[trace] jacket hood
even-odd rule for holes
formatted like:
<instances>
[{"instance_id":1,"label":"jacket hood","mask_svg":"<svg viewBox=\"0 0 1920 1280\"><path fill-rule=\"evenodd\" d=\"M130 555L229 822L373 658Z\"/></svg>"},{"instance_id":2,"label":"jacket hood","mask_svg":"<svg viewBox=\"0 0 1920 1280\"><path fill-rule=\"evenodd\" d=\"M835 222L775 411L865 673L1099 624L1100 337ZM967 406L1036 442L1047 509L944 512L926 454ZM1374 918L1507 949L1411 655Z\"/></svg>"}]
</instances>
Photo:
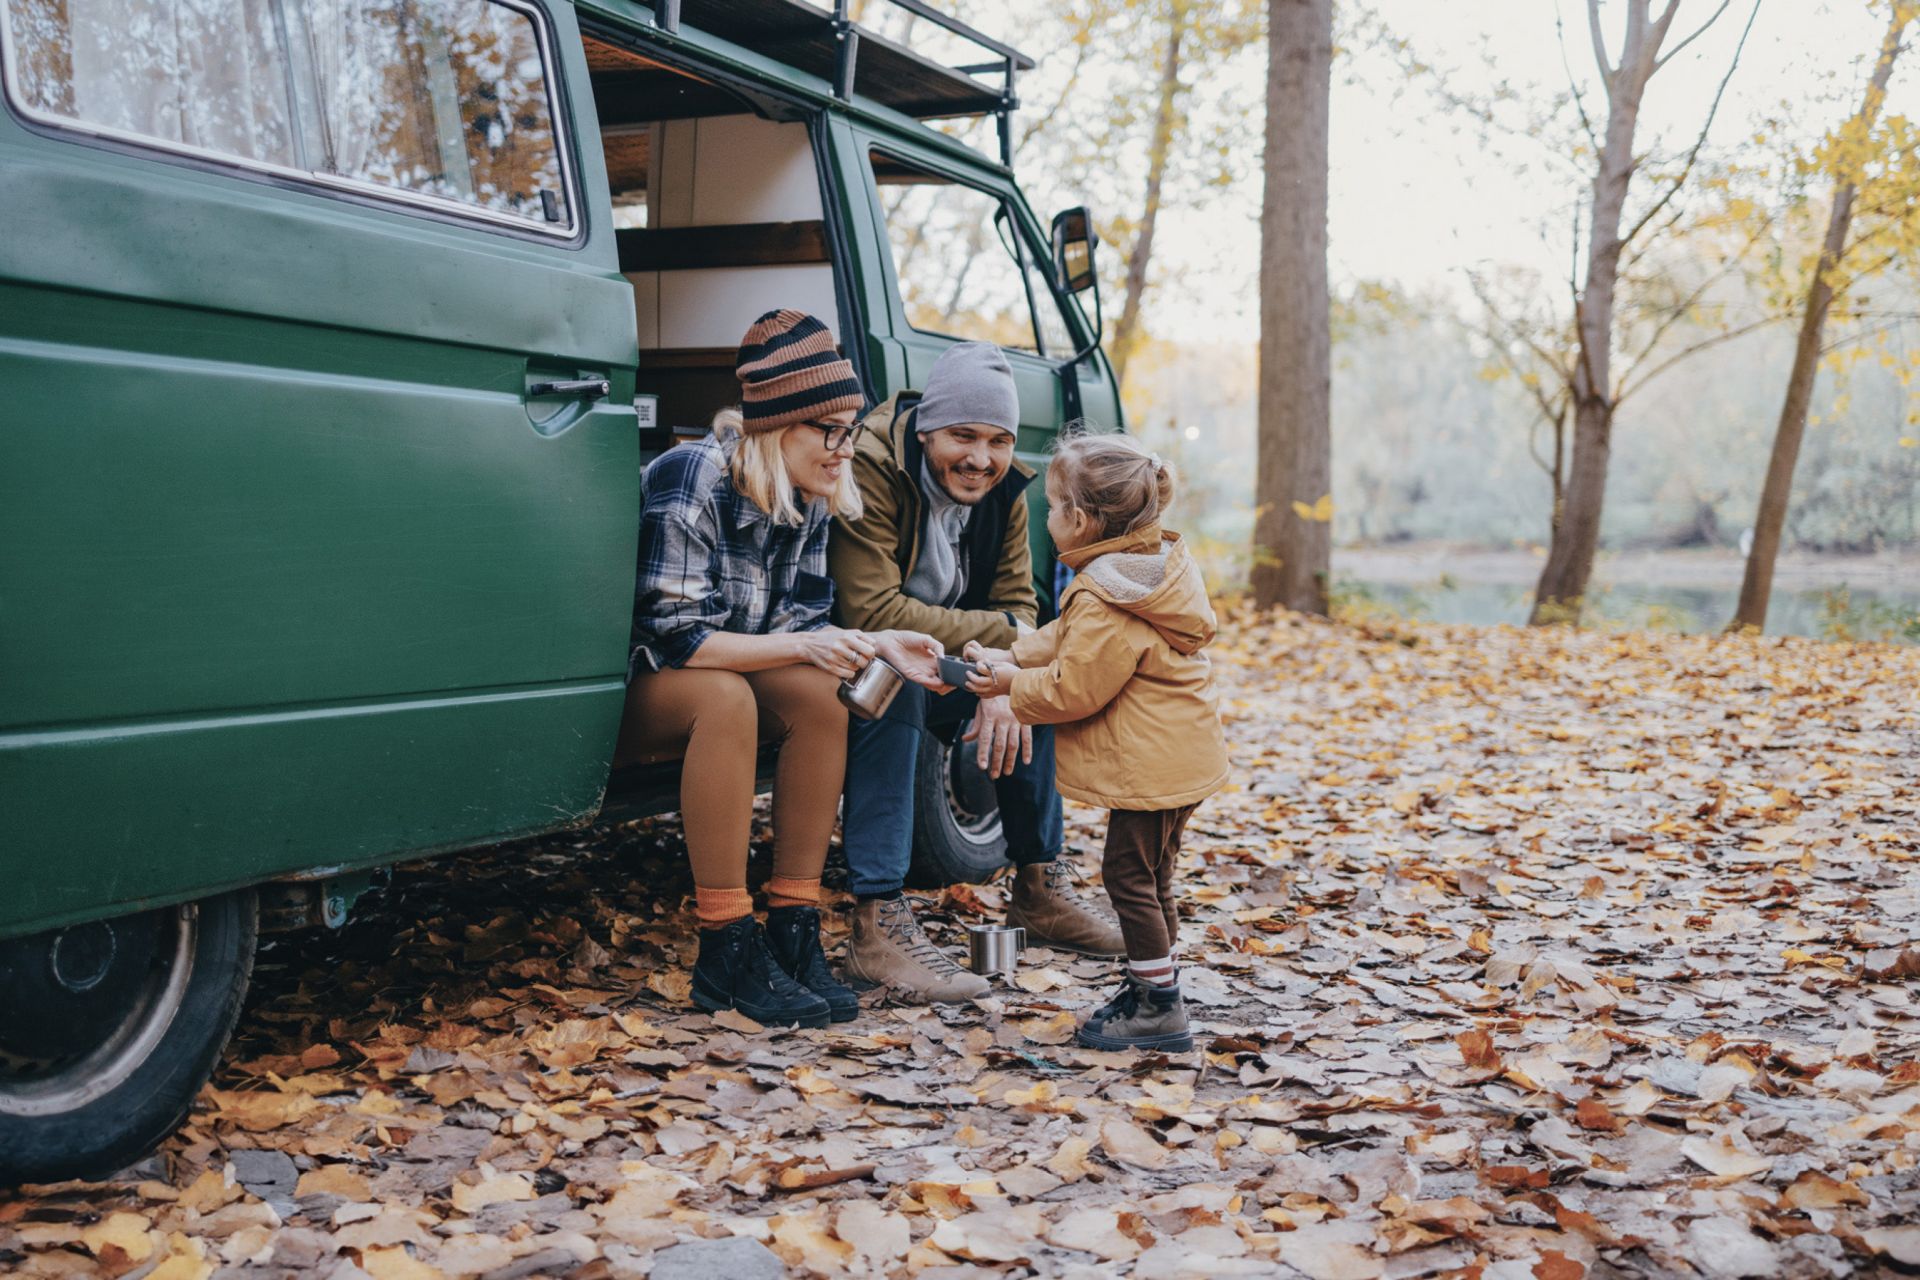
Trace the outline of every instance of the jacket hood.
<instances>
[{"instance_id":1,"label":"jacket hood","mask_svg":"<svg viewBox=\"0 0 1920 1280\"><path fill-rule=\"evenodd\" d=\"M1215 637L1216 620L1202 576L1179 534L1162 530L1157 523L1131 533L1063 553L1059 559L1078 572L1067 594L1083 589L1150 624L1174 650L1186 656L1197 652Z\"/></svg>"}]
</instances>

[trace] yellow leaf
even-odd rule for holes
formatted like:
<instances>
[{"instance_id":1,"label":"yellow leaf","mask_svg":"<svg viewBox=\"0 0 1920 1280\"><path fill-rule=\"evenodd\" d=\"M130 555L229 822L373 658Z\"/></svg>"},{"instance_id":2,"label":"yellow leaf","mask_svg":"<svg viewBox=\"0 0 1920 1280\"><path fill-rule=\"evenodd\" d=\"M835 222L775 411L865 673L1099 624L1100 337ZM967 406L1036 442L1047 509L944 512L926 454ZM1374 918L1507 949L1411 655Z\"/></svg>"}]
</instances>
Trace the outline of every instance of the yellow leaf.
<instances>
[{"instance_id":1,"label":"yellow leaf","mask_svg":"<svg viewBox=\"0 0 1920 1280\"><path fill-rule=\"evenodd\" d=\"M82 1230L81 1241L90 1252L99 1258L107 1248L116 1248L134 1263L143 1262L153 1253L154 1244L146 1217L130 1212L114 1212L103 1220Z\"/></svg>"},{"instance_id":2,"label":"yellow leaf","mask_svg":"<svg viewBox=\"0 0 1920 1280\"><path fill-rule=\"evenodd\" d=\"M319 1193L335 1195L349 1201L364 1203L373 1199L372 1192L365 1178L343 1164L330 1164L301 1175L296 1186L296 1196L303 1196Z\"/></svg>"},{"instance_id":3,"label":"yellow leaf","mask_svg":"<svg viewBox=\"0 0 1920 1280\"><path fill-rule=\"evenodd\" d=\"M1326 523L1332 521L1334 509L1331 493L1322 495L1312 506L1296 500L1291 504L1296 515L1303 520L1319 523Z\"/></svg>"},{"instance_id":4,"label":"yellow leaf","mask_svg":"<svg viewBox=\"0 0 1920 1280\"><path fill-rule=\"evenodd\" d=\"M214 1263L205 1257L203 1244L176 1231L169 1236L170 1255L146 1276L146 1280L208 1280L214 1269Z\"/></svg>"},{"instance_id":5,"label":"yellow leaf","mask_svg":"<svg viewBox=\"0 0 1920 1280\"><path fill-rule=\"evenodd\" d=\"M1901 448L1913 448L1920 447L1920 438L1908 436L1899 437L1898 443Z\"/></svg>"},{"instance_id":6,"label":"yellow leaf","mask_svg":"<svg viewBox=\"0 0 1920 1280\"><path fill-rule=\"evenodd\" d=\"M522 1201L535 1199L535 1189L530 1179L518 1173L492 1175L475 1185L455 1184L452 1190L452 1198L455 1208L463 1213L472 1214L490 1204L507 1201Z\"/></svg>"},{"instance_id":7,"label":"yellow leaf","mask_svg":"<svg viewBox=\"0 0 1920 1280\"><path fill-rule=\"evenodd\" d=\"M414 1258L403 1245L389 1248L371 1248L363 1253L361 1267L376 1280L444 1280L444 1274L438 1269Z\"/></svg>"}]
</instances>

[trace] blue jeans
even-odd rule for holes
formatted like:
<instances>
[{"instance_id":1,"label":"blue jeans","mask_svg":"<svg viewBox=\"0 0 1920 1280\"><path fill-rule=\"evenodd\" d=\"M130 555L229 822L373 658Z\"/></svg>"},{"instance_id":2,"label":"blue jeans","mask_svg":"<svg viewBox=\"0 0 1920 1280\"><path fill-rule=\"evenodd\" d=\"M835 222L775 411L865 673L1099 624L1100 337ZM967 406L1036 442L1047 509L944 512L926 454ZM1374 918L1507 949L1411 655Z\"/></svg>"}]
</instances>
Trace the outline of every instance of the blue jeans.
<instances>
[{"instance_id":1,"label":"blue jeans","mask_svg":"<svg viewBox=\"0 0 1920 1280\"><path fill-rule=\"evenodd\" d=\"M850 890L857 895L890 893L903 887L911 857L914 818L914 782L921 736L931 729L958 725L973 715L978 699L962 689L937 697L923 686L905 684L882 719L851 721L843 816L843 841L850 870ZM1033 761L1017 764L1011 774L994 782L1009 859L1021 866L1054 861L1063 847L1062 801L1055 786L1054 741L1052 726L1033 726Z\"/></svg>"}]
</instances>

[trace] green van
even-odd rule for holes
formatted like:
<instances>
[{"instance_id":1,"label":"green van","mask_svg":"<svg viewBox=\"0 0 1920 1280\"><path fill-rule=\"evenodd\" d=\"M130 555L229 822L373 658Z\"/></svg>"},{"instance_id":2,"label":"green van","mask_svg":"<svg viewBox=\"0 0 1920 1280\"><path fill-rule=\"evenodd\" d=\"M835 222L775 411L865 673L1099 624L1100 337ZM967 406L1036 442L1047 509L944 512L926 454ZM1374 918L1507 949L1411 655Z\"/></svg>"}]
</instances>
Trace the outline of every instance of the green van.
<instances>
[{"instance_id":1,"label":"green van","mask_svg":"<svg viewBox=\"0 0 1920 1280\"><path fill-rule=\"evenodd\" d=\"M1006 165L1015 78L1031 61L915 0L894 0L920 35L968 47L978 63L936 56L797 0L3 0L4 114L0 121L0 1069L0 1182L103 1173L133 1160L177 1126L234 1025L260 930L340 922L374 870L395 861L675 807L672 769L610 773L629 640L640 466L736 398L731 351L754 315L780 305L828 317L875 399L919 382L948 343L985 338L1008 348L1022 395L1021 452L1037 458L1065 420L1120 421L1117 391L1100 339L1090 218L1082 208L1037 222ZM980 878L1000 861L991 793L959 753L933 742L922 764L921 876ZM997 116L1001 157L984 157L925 121ZM1051 599L1052 555L1036 545L1042 599Z\"/></svg>"}]
</instances>

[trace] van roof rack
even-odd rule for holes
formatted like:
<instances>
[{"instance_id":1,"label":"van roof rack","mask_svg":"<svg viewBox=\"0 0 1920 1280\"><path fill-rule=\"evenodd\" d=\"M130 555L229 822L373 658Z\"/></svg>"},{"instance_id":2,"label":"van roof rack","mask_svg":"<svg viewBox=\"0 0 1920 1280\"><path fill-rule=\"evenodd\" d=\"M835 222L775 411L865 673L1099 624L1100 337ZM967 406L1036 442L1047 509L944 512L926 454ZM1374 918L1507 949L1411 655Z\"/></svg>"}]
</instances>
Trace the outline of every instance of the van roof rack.
<instances>
[{"instance_id":1,"label":"van roof rack","mask_svg":"<svg viewBox=\"0 0 1920 1280\"><path fill-rule=\"evenodd\" d=\"M1016 107L1015 76L1036 66L1032 58L920 0L885 0L986 51L991 60L954 66L927 57L855 23L849 16L849 0L822 0L831 10L798 0L652 0L656 25L671 34L686 24L830 80L840 100L850 100L856 93L919 119L996 116L1002 162L1011 164L1011 116ZM987 84L976 76L1000 74L1000 85Z\"/></svg>"}]
</instances>

